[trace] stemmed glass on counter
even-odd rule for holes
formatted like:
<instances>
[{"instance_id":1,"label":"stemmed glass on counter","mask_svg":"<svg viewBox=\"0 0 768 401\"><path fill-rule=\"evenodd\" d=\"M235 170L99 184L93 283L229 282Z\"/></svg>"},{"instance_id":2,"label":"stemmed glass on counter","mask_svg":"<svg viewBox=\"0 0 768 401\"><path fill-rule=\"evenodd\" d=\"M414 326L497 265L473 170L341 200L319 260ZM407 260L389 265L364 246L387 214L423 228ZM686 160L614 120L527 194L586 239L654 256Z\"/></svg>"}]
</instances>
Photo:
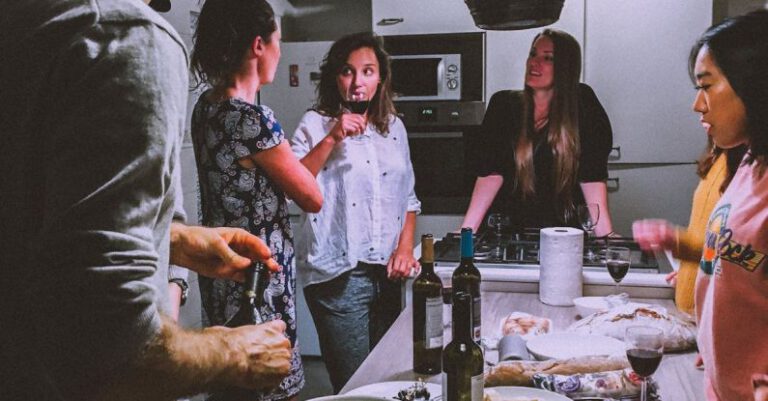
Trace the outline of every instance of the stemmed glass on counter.
<instances>
[{"instance_id":1,"label":"stemmed glass on counter","mask_svg":"<svg viewBox=\"0 0 768 401\"><path fill-rule=\"evenodd\" d=\"M616 284L616 293L619 294L619 284L627 274L629 270L631 262L631 252L629 248L625 247L608 247L606 250L605 260L607 269Z\"/></svg>"},{"instance_id":2,"label":"stemmed glass on counter","mask_svg":"<svg viewBox=\"0 0 768 401\"><path fill-rule=\"evenodd\" d=\"M502 232L503 228L509 225L509 217L503 214L499 213L493 213L489 215L487 222L488 226L493 228L495 233L496 241L496 245L493 250L491 255L493 259L502 260L504 255L504 247L502 243Z\"/></svg>"},{"instance_id":3,"label":"stemmed glass on counter","mask_svg":"<svg viewBox=\"0 0 768 401\"><path fill-rule=\"evenodd\" d=\"M631 326L626 329L625 338L627 357L632 368L637 375L642 379L641 390L641 401L647 401L647 380L657 369L660 364L663 354L663 331L657 328L644 326Z\"/></svg>"},{"instance_id":4,"label":"stemmed glass on counter","mask_svg":"<svg viewBox=\"0 0 768 401\"><path fill-rule=\"evenodd\" d=\"M587 234L586 243L587 241L587 252L585 256L588 260L592 261L597 259L597 255L589 245L589 240L594 234L594 230L599 222L600 212L599 204L595 203L584 204L578 205L576 209L576 215L581 226Z\"/></svg>"}]
</instances>

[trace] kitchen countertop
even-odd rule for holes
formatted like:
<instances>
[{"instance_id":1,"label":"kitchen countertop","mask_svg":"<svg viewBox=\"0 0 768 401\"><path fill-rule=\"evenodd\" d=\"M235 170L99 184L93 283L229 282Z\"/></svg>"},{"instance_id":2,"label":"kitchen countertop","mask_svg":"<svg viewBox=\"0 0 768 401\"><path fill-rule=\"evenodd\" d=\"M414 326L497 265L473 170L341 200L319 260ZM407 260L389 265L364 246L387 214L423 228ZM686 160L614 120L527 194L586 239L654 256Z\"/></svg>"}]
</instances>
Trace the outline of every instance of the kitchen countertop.
<instances>
[{"instance_id":1,"label":"kitchen countertop","mask_svg":"<svg viewBox=\"0 0 768 401\"><path fill-rule=\"evenodd\" d=\"M480 271L482 279L481 290L488 291L519 293L539 293L539 265L498 265L475 262ZM630 266L630 270L620 284L620 292L624 292L633 298L674 299L674 289L665 281L666 273L633 272ZM583 286L583 296L604 296L616 293L616 284L606 271L597 271L586 269L582 272ZM458 261L454 264L439 261L435 265L435 271L442 280L444 285L448 284L453 271L458 265ZM665 271L671 271L676 261L672 258L671 254L657 253L656 258L661 268ZM402 304L406 306L410 304L410 292L414 276L403 281ZM421 244L414 247L414 257L419 258L421 254Z\"/></svg>"},{"instance_id":2,"label":"kitchen countertop","mask_svg":"<svg viewBox=\"0 0 768 401\"><path fill-rule=\"evenodd\" d=\"M426 382L441 383L441 375L419 376L412 371L412 309L408 306L385 335L342 390L342 394L364 385L387 381L414 381L421 376ZM545 305L540 302L536 293L519 293L484 290L482 298L482 323L483 337L497 337L500 319L513 311L521 311L549 318L553 321L552 331L561 331L577 320L575 307L560 307ZM703 372L694 368L695 352L665 354L659 368L653 377L659 385L662 401L698 401L704 399L703 382ZM677 310L670 299L642 299L642 301L661 305L672 311ZM488 352L489 360L495 362L495 356Z\"/></svg>"}]
</instances>

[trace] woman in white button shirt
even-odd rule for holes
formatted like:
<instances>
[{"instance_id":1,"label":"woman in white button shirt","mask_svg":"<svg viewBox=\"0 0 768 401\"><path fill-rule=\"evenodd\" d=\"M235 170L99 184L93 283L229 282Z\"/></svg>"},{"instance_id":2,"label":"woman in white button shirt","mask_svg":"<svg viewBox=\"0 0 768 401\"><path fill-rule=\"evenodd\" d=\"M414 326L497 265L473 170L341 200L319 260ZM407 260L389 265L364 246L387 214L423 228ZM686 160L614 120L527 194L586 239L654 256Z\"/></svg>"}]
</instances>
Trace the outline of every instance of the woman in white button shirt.
<instances>
[{"instance_id":1,"label":"woman in white button shirt","mask_svg":"<svg viewBox=\"0 0 768 401\"><path fill-rule=\"evenodd\" d=\"M322 65L316 107L304 115L292 139L292 150L316 177L324 197L324 206L320 212L303 214L300 224L304 240L297 243L297 272L318 332L321 349L334 389L337 394L400 313L400 280L419 264L413 256L415 218L421 206L414 193L414 178L405 128L401 120L395 116L390 81L390 63L379 38L371 33L359 33L343 37L334 43ZM348 100L370 101L367 109L356 114L350 112L354 107Z\"/></svg>"}]
</instances>

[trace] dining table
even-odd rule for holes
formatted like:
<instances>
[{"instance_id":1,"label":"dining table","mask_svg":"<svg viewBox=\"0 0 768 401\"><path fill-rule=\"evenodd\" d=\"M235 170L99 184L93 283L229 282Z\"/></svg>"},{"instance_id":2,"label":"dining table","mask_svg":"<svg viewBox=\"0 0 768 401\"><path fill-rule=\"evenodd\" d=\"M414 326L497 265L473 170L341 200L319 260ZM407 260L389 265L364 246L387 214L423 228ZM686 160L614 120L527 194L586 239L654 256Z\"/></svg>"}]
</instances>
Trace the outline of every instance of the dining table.
<instances>
[{"instance_id":1,"label":"dining table","mask_svg":"<svg viewBox=\"0 0 768 401\"><path fill-rule=\"evenodd\" d=\"M442 374L424 375L416 374L412 369L413 362L412 339L412 305L408 303L392 326L341 390L343 394L365 385L391 381L416 382L419 378L426 382L441 385ZM581 318L574 306L553 306L542 303L537 293L505 291L498 286L481 286L482 308L482 337L486 339L498 339L501 335L500 321L512 312L523 312L550 319L552 323L551 332L560 332ZM659 367L653 376L653 380L657 383L660 399L664 401L699 401L705 399L703 383L704 373L695 366L696 350L691 350L686 352L665 353ZM659 299L651 298L633 299L633 301L653 304L663 306L672 314L679 313L670 298ZM492 346L484 355L489 365L497 362L498 355ZM444 335L445 345L451 339L450 327L446 323ZM444 323L450 322L450 313L447 309L444 314Z\"/></svg>"}]
</instances>

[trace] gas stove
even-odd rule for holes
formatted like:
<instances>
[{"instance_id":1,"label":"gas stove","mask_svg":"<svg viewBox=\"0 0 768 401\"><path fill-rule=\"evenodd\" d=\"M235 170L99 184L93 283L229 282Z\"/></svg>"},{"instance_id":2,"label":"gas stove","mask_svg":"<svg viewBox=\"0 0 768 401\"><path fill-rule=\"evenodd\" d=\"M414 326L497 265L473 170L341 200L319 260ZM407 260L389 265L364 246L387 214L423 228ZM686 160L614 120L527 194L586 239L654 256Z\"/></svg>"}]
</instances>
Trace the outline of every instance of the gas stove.
<instances>
[{"instance_id":1,"label":"gas stove","mask_svg":"<svg viewBox=\"0 0 768 401\"><path fill-rule=\"evenodd\" d=\"M474 263L479 268L487 267L500 268L518 268L537 269L539 265L539 229L527 229L521 232L486 230L474 235ZM584 270L597 271L605 270L605 249L609 246L620 246L629 248L631 252L631 272L660 273L658 262L653 254L641 251L637 243L628 238L621 238L599 239L593 238L585 243L585 253L583 261ZM460 258L460 234L454 233L449 233L434 244L436 266L457 266ZM592 256L587 255L591 249Z\"/></svg>"}]
</instances>

